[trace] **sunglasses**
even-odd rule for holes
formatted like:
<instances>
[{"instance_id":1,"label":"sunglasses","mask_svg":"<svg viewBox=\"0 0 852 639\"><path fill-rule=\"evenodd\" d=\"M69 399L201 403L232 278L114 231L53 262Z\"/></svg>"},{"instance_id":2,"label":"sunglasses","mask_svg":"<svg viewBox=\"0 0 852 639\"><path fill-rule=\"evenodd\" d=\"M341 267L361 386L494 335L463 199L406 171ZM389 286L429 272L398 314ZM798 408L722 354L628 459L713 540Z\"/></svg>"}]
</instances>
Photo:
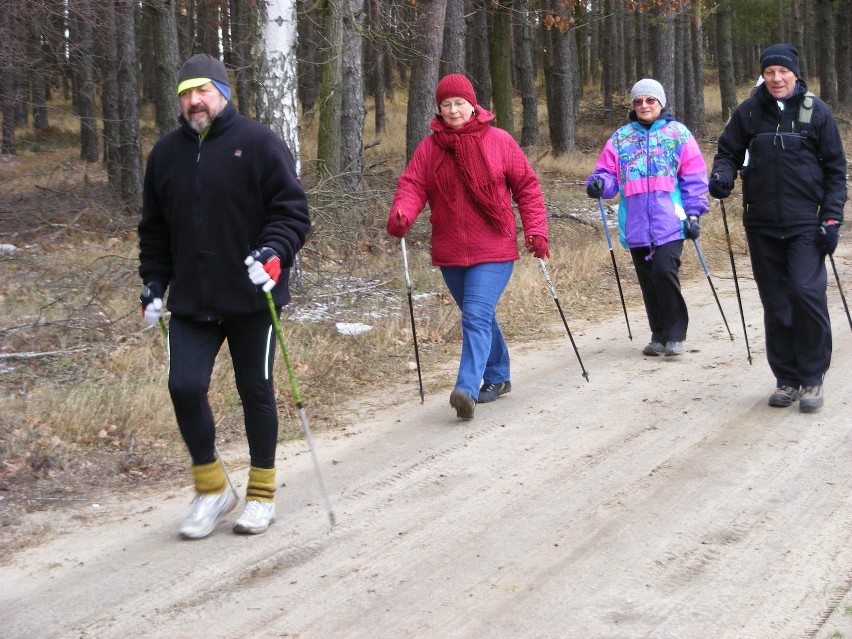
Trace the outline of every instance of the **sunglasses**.
<instances>
[{"instance_id":1,"label":"sunglasses","mask_svg":"<svg viewBox=\"0 0 852 639\"><path fill-rule=\"evenodd\" d=\"M652 106L658 103L657 99L653 97L648 97L646 98L640 98L634 99L632 103L634 107L639 107L645 104Z\"/></svg>"}]
</instances>

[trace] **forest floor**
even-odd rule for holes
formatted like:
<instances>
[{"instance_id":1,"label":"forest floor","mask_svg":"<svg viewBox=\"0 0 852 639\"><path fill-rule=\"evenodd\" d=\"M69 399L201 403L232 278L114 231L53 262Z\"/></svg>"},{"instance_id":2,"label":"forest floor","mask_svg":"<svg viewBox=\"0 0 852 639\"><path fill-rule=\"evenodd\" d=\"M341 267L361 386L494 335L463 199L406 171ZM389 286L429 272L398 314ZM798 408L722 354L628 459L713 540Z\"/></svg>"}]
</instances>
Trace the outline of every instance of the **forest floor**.
<instances>
[{"instance_id":1,"label":"forest floor","mask_svg":"<svg viewBox=\"0 0 852 639\"><path fill-rule=\"evenodd\" d=\"M534 343L513 340L513 391L494 403L478 405L473 421L459 421L446 403L450 388L433 381L453 370L454 361L434 368L426 378L426 403L420 404L415 373L400 383L365 391L347 407L347 428L315 435L314 442L336 519L332 527L305 441L285 442L279 450L278 520L264 536L232 535L233 513L205 540L190 542L179 539L176 529L193 496L187 485L120 492L93 489L77 502L22 515L18 533L42 531L5 558L0 570L0 627L6 637L287 637L304 639L432 637L553 638L852 638L852 428L852 338L833 279L829 294L835 342L833 364L826 380L826 406L815 415L766 405L774 383L765 361L759 305L747 265L741 264L740 282L753 362L750 366L740 330L731 342L703 278L684 285L692 319L686 354L680 358L643 358L644 315L641 306L629 305L635 339L628 340L622 316L578 323L572 330L590 378L586 382L560 322ZM843 281L852 281L852 246L843 242L835 257ZM738 326L738 312L729 282L718 284L732 329ZM229 463L238 492L245 490L246 468ZM242 459L242 444L222 448L224 460Z\"/></svg>"}]
</instances>

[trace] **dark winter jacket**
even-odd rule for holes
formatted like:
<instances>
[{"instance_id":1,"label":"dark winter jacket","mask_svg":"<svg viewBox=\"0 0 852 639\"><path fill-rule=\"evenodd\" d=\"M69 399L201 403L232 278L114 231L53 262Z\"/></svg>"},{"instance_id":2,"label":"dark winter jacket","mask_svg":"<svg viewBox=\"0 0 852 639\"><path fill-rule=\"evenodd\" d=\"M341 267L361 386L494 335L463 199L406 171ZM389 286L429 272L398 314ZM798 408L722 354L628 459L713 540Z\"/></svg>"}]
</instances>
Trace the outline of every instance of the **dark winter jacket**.
<instances>
[{"instance_id":1,"label":"dark winter jacket","mask_svg":"<svg viewBox=\"0 0 852 639\"><path fill-rule=\"evenodd\" d=\"M479 210L464 184L460 171L456 171L454 184L438 184L436 170L441 161L454 161L450 154L440 148L431 134L421 141L400 177L388 219L387 230L392 236L403 237L428 202L430 209L432 261L435 266L469 266L480 263L513 261L519 259L515 215L511 204L513 199L517 204L525 236L548 237L545 203L539 180L522 150L507 131L491 126L482 139L490 170L500 198L503 202L508 228L505 232L495 227ZM494 119L493 114L478 106L475 118L486 123ZM442 126L434 117L430 126L434 129ZM403 220L398 219L397 212L403 213Z\"/></svg>"},{"instance_id":2,"label":"dark winter jacket","mask_svg":"<svg viewBox=\"0 0 852 639\"><path fill-rule=\"evenodd\" d=\"M798 113L808 87L799 79L793 96L783 101L783 110L764 85L759 86L736 110L720 137L712 171L732 183L739 169L743 181L744 225L751 229L778 235L794 235L815 227L827 219L842 220L846 196L846 161L838 128L828 105L814 98L811 122L804 136L800 130ZM748 151L747 166L743 165Z\"/></svg>"},{"instance_id":3,"label":"dark winter jacket","mask_svg":"<svg viewBox=\"0 0 852 639\"><path fill-rule=\"evenodd\" d=\"M140 274L145 284L155 280L169 287L167 307L173 314L198 319L213 319L226 315L255 312L267 307L267 301L261 289L250 281L244 261L253 249L270 246L280 256L282 267L290 267L311 228L306 196L296 172L294 160L288 148L270 129L239 114L229 102L215 119L203 139L180 117L180 127L159 139L149 154L144 181L142 218L138 226L140 245ZM282 305L289 301L288 270L283 269L278 283L272 291L275 304Z\"/></svg>"}]
</instances>

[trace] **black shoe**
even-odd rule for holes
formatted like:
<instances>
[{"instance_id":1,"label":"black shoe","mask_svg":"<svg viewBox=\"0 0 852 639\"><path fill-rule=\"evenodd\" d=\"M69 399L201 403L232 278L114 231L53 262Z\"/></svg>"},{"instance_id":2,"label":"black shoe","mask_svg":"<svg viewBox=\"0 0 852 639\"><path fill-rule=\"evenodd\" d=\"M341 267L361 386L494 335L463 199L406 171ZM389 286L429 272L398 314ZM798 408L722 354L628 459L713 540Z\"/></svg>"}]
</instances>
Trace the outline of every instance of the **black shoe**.
<instances>
[{"instance_id":1,"label":"black shoe","mask_svg":"<svg viewBox=\"0 0 852 639\"><path fill-rule=\"evenodd\" d=\"M471 394L463 390L456 388L451 393L449 402L451 406L456 409L458 418L467 419L472 419L474 415L474 410L476 402Z\"/></svg>"},{"instance_id":2,"label":"black shoe","mask_svg":"<svg viewBox=\"0 0 852 639\"><path fill-rule=\"evenodd\" d=\"M498 397L511 391L511 381L506 381L494 384L490 383L483 384L479 392L478 403L485 403L495 401Z\"/></svg>"}]
</instances>

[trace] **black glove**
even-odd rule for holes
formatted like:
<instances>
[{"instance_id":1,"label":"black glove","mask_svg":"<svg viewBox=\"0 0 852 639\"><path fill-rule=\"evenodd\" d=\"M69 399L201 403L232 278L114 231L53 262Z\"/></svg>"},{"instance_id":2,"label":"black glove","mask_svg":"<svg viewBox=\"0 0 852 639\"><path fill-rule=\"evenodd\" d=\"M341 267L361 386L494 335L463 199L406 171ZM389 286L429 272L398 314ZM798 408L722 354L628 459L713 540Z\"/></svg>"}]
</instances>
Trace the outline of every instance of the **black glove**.
<instances>
[{"instance_id":1,"label":"black glove","mask_svg":"<svg viewBox=\"0 0 852 639\"><path fill-rule=\"evenodd\" d=\"M716 173L709 178L709 192L711 196L717 199L724 199L729 196L733 187L733 181L723 175Z\"/></svg>"},{"instance_id":2,"label":"black glove","mask_svg":"<svg viewBox=\"0 0 852 639\"><path fill-rule=\"evenodd\" d=\"M162 317L163 298L165 291L165 287L161 282L151 281L144 287L140 297L141 312L144 319L147 323L152 325L157 324Z\"/></svg>"},{"instance_id":3,"label":"black glove","mask_svg":"<svg viewBox=\"0 0 852 639\"><path fill-rule=\"evenodd\" d=\"M821 248L825 255L832 255L837 246L839 238L839 229L840 225L833 220L832 223L823 223L820 228Z\"/></svg>"},{"instance_id":4,"label":"black glove","mask_svg":"<svg viewBox=\"0 0 852 639\"><path fill-rule=\"evenodd\" d=\"M700 225L698 217L690 214L684 222L684 234L687 239L697 240L700 235Z\"/></svg>"},{"instance_id":5,"label":"black glove","mask_svg":"<svg viewBox=\"0 0 852 639\"><path fill-rule=\"evenodd\" d=\"M603 194L604 184L602 178L596 177L591 179L588 183L586 188L587 194L590 198L601 198Z\"/></svg>"}]
</instances>

